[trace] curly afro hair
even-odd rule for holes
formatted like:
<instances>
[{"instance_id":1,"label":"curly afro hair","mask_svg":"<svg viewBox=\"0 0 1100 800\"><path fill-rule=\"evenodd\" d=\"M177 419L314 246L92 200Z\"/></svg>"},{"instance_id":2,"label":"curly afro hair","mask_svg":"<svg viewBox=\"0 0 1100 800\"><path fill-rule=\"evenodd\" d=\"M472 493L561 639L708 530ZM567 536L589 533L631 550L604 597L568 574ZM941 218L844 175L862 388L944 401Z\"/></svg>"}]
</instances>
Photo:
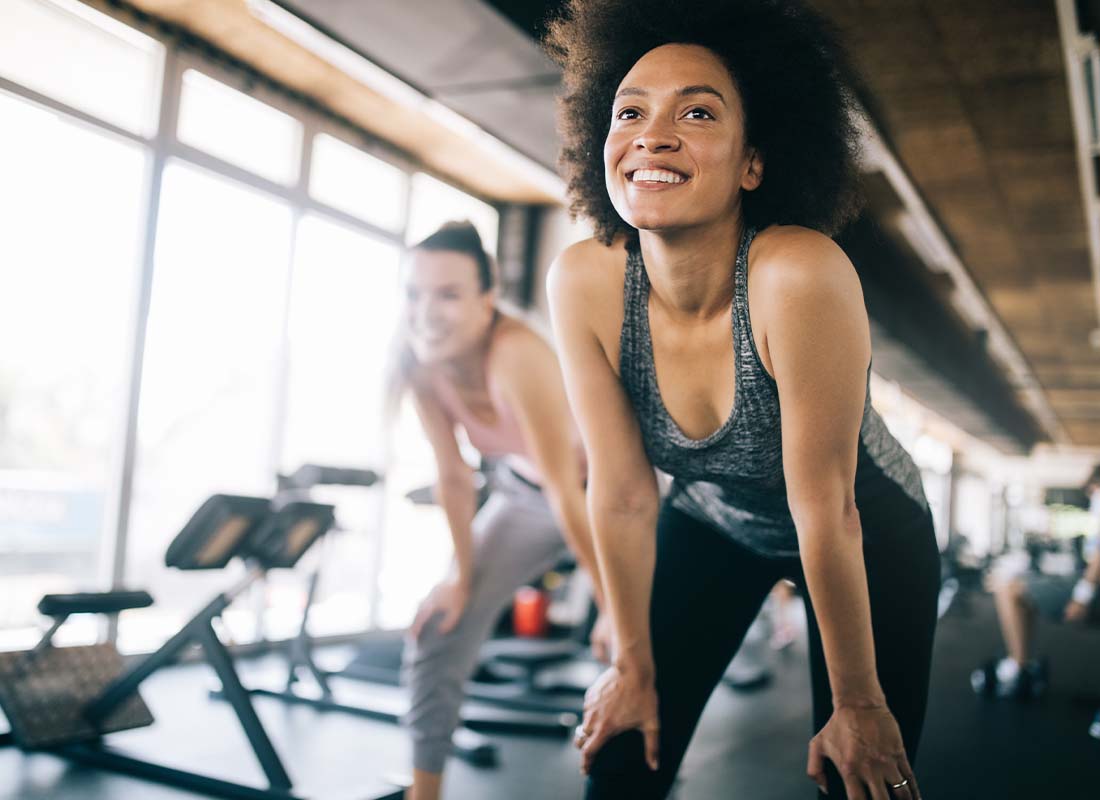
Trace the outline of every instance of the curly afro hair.
<instances>
[{"instance_id":1,"label":"curly afro hair","mask_svg":"<svg viewBox=\"0 0 1100 800\"><path fill-rule=\"evenodd\" d=\"M833 236L859 213L861 202L858 163L859 137L855 96L861 85L830 22L798 0L644 0L568 0L560 15L549 21L544 46L551 57L563 67L565 91L559 105L559 125L564 142L560 162L568 182L572 215L591 219L598 239L608 245L618 234L637 235L613 208L604 183L603 146L609 130L614 95L624 76L641 57L654 48L671 43L704 45L726 63L741 96L746 123L746 142L764 156L764 177L759 188L742 196L745 221L760 230L772 224L799 224Z\"/></svg>"}]
</instances>

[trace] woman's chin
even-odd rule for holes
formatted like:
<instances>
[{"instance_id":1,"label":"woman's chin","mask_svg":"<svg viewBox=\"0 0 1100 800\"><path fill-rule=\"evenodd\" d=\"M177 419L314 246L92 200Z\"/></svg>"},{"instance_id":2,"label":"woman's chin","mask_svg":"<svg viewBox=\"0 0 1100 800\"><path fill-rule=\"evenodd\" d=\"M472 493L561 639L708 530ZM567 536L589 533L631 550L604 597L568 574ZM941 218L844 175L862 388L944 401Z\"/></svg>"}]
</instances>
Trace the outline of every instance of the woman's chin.
<instances>
[{"instance_id":1,"label":"woman's chin","mask_svg":"<svg viewBox=\"0 0 1100 800\"><path fill-rule=\"evenodd\" d=\"M435 347L425 347L421 346L412 348L415 357L418 363L424 366L428 366L437 365L447 360L449 356L447 348Z\"/></svg>"},{"instance_id":2,"label":"woman's chin","mask_svg":"<svg viewBox=\"0 0 1100 800\"><path fill-rule=\"evenodd\" d=\"M692 221L679 209L652 207L635 207L625 209L626 213L619 212L621 217L630 225L638 230L653 231L669 231L685 227L690 227Z\"/></svg>"},{"instance_id":3,"label":"woman's chin","mask_svg":"<svg viewBox=\"0 0 1100 800\"><path fill-rule=\"evenodd\" d=\"M634 219L627 219L628 224L638 230L657 233L670 232L691 226L688 221L666 214L646 214L644 215L634 215Z\"/></svg>"}]
</instances>

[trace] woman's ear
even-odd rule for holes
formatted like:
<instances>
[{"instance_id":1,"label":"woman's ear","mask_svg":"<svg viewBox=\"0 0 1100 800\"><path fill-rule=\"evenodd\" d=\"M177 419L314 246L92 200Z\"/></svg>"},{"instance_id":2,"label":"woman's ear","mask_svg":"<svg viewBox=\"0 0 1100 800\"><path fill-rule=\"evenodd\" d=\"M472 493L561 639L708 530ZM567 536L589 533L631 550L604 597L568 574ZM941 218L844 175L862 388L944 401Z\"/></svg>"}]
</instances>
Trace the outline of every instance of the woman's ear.
<instances>
[{"instance_id":1,"label":"woman's ear","mask_svg":"<svg viewBox=\"0 0 1100 800\"><path fill-rule=\"evenodd\" d=\"M741 188L746 191L752 191L758 188L762 181L764 168L763 155L755 148L749 148L750 156L746 170L742 178L741 184Z\"/></svg>"}]
</instances>

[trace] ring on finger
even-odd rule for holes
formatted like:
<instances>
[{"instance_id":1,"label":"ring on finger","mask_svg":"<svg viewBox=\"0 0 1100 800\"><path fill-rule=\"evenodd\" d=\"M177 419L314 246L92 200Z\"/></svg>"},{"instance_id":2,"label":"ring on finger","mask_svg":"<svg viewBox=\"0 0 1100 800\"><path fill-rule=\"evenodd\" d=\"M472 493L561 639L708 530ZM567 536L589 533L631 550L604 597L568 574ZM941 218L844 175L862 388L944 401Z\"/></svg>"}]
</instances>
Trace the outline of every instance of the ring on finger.
<instances>
[{"instance_id":1,"label":"ring on finger","mask_svg":"<svg viewBox=\"0 0 1100 800\"><path fill-rule=\"evenodd\" d=\"M895 784L890 784L890 789L896 790L905 787L909 784L909 778L903 778L902 782Z\"/></svg>"}]
</instances>

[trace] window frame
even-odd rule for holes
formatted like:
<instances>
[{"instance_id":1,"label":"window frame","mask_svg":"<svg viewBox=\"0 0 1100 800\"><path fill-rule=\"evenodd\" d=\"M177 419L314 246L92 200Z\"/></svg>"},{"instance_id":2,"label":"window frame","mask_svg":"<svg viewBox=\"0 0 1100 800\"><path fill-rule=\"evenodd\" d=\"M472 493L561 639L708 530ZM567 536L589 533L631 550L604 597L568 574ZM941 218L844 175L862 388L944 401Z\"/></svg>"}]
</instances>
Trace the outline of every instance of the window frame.
<instances>
[{"instance_id":1,"label":"window frame","mask_svg":"<svg viewBox=\"0 0 1100 800\"><path fill-rule=\"evenodd\" d=\"M503 205L443 178L393 146L321 109L295 99L292 92L245 68L217 62L196 46L167 35L161 27L114 7L95 7L90 10L158 41L164 48L157 107L157 124L151 136L141 135L0 76L0 90L93 128L148 147L150 163L143 201L144 223L131 309L124 408L119 408L118 427L122 440L120 457L110 468L109 490L98 571L100 584L116 589L126 587L126 561L137 447L137 428L147 324L150 311L157 230L164 173L169 160L179 160L288 201L292 209L291 259L296 249L297 228L302 218L310 212L405 250L415 172L423 172L502 212ZM190 68L292 116L302 124L296 182L285 186L179 141L177 135L183 75ZM321 132L402 170L406 176L400 227L390 230L318 201L308 193L314 137ZM272 477L277 469L287 422L289 348L287 338L291 284L288 280L284 308L277 407L272 434ZM382 553L386 500L380 498L371 528L374 554ZM364 565L371 584L367 589L373 617L378 606L380 563ZM117 619L103 624L101 638L113 642L117 640ZM274 641L239 645L243 651L254 651ZM318 639L322 641L348 641L346 634Z\"/></svg>"}]
</instances>

